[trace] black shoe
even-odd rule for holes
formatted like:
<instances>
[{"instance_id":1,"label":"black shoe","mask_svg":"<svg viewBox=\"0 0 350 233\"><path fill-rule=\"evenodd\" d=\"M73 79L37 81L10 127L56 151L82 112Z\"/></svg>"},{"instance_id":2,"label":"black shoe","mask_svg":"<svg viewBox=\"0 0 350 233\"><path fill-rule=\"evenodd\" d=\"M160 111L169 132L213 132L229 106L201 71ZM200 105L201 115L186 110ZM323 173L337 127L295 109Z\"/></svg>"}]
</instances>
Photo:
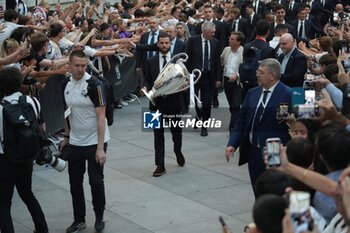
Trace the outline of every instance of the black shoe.
<instances>
[{"instance_id":1,"label":"black shoe","mask_svg":"<svg viewBox=\"0 0 350 233\"><path fill-rule=\"evenodd\" d=\"M96 220L94 227L97 233L98 232L102 232L105 227L105 222L102 220Z\"/></svg>"},{"instance_id":2,"label":"black shoe","mask_svg":"<svg viewBox=\"0 0 350 233\"><path fill-rule=\"evenodd\" d=\"M208 135L208 132L206 128L202 128L201 131L201 136L204 137Z\"/></svg>"},{"instance_id":3,"label":"black shoe","mask_svg":"<svg viewBox=\"0 0 350 233\"><path fill-rule=\"evenodd\" d=\"M176 153L177 162L180 167L183 167L185 164L185 159L182 153L183 152L178 152L180 153Z\"/></svg>"},{"instance_id":4,"label":"black shoe","mask_svg":"<svg viewBox=\"0 0 350 233\"><path fill-rule=\"evenodd\" d=\"M79 231L85 228L86 228L85 222L78 221L74 221L71 226L66 229L66 233L74 233Z\"/></svg>"},{"instance_id":5,"label":"black shoe","mask_svg":"<svg viewBox=\"0 0 350 233\"><path fill-rule=\"evenodd\" d=\"M219 103L218 99L213 99L213 108L218 108L219 107Z\"/></svg>"},{"instance_id":6,"label":"black shoe","mask_svg":"<svg viewBox=\"0 0 350 233\"><path fill-rule=\"evenodd\" d=\"M165 167L163 166L157 166L156 170L153 172L153 176L155 177L159 177L166 173Z\"/></svg>"}]
</instances>

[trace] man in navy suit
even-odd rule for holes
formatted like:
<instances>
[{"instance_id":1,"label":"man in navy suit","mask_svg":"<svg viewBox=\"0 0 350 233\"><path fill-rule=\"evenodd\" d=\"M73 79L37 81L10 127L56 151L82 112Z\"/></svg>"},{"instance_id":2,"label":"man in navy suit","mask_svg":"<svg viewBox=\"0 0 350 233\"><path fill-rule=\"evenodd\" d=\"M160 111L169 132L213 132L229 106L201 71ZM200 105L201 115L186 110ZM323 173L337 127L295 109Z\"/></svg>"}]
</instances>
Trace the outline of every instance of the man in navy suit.
<instances>
[{"instance_id":1,"label":"man in navy suit","mask_svg":"<svg viewBox=\"0 0 350 233\"><path fill-rule=\"evenodd\" d=\"M286 33L281 36L280 41L280 47L283 53L280 55L278 60L281 64L281 81L290 87L303 87L304 76L307 71L307 63L305 55L298 50L295 45L295 41L293 37L290 33Z\"/></svg>"},{"instance_id":2,"label":"man in navy suit","mask_svg":"<svg viewBox=\"0 0 350 233\"><path fill-rule=\"evenodd\" d=\"M157 44L159 49L159 53L152 57L147 60L147 66L145 78L144 89L151 90L156 79L160 71L171 58L170 47L170 36L163 32L160 32L158 38ZM175 116L181 113L183 106L183 100L182 93L177 93L170 95L156 98L155 102L155 106L150 102L150 110L153 111L159 110L163 114L161 117L162 119L164 114L169 116L173 115ZM153 174L154 177L159 177L166 173L164 162L165 153L164 144L164 129L162 125L160 129L154 129L155 163L157 167ZM176 123L177 127L174 127L172 124L170 129L172 134L172 138L174 143L174 151L176 155L178 165L182 168L185 164L185 159L181 151L182 143L182 129ZM181 119L177 117L174 117L170 119L173 121L178 121Z\"/></svg>"},{"instance_id":3,"label":"man in navy suit","mask_svg":"<svg viewBox=\"0 0 350 233\"><path fill-rule=\"evenodd\" d=\"M280 80L280 73L281 67L278 61L272 57L259 62L260 65L257 71L257 78L259 86L252 89L248 92L246 98L240 111L226 148L225 155L228 162L239 146L240 148L239 166L248 163L249 173L255 196L258 196L254 189L254 185L257 178L265 169L265 165L262 156L263 147L265 146L266 139L279 137L282 143L286 144L289 139L288 128L286 124L277 120L276 115L277 108L282 103L291 105L291 89L285 85Z\"/></svg>"}]
</instances>

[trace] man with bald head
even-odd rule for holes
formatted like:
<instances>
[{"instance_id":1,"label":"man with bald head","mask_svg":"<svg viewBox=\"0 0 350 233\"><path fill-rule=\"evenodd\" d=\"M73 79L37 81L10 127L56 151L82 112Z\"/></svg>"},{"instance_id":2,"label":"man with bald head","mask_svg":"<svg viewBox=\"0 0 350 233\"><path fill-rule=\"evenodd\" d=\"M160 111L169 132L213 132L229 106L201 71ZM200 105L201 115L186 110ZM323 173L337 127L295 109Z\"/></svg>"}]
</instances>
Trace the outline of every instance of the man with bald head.
<instances>
[{"instance_id":1,"label":"man with bald head","mask_svg":"<svg viewBox=\"0 0 350 233\"><path fill-rule=\"evenodd\" d=\"M281 64L281 81L285 84L290 87L303 87L304 76L307 71L307 63L306 58L303 53L300 52L296 47L295 41L293 37L290 33L286 33L281 36L280 41L280 48L283 52L278 59Z\"/></svg>"}]
</instances>

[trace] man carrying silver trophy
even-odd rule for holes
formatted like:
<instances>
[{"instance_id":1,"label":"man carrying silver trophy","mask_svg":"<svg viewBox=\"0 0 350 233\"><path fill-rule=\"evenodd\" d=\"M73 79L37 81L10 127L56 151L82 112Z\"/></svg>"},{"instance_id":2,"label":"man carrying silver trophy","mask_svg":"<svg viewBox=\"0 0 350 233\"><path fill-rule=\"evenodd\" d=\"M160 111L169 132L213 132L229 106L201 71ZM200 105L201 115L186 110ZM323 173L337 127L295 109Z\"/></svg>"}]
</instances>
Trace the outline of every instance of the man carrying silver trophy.
<instances>
[{"instance_id":1,"label":"man carrying silver trophy","mask_svg":"<svg viewBox=\"0 0 350 233\"><path fill-rule=\"evenodd\" d=\"M182 168L185 164L185 159L181 151L182 145L182 129L176 122L181 121L181 114L184 108L184 90L188 88L190 83L189 78L190 75L182 62L184 59L179 58L175 65L172 61L179 57L184 56L187 58L187 55L182 53L172 58L170 51L171 46L169 35L164 32L160 32L157 45L159 50L158 54L152 57L147 60L146 73L144 79L144 86L143 90L148 98L150 99L150 111L158 111L162 114L160 117L162 122L164 120L173 122L170 127L172 138L174 145L173 149L175 153L178 165ZM159 177L166 173L164 162L165 153L164 146L164 129L162 124L159 129L154 129L155 163L157 167L153 174L154 177ZM192 81L192 86L195 84Z\"/></svg>"}]
</instances>

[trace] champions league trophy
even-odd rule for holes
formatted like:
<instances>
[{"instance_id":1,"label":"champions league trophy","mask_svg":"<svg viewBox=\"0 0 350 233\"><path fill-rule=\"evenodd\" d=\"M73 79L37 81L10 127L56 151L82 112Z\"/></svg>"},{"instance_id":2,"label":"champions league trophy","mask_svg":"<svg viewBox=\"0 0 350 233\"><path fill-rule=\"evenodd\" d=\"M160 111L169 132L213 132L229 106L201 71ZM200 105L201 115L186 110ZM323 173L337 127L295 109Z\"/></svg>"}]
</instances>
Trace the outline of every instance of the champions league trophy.
<instances>
[{"instance_id":1,"label":"champions league trophy","mask_svg":"<svg viewBox=\"0 0 350 233\"><path fill-rule=\"evenodd\" d=\"M198 102L200 102L198 98L194 95L194 85L198 82L201 75L201 71L195 68L190 74L189 72L183 63L188 60L188 55L185 53L179 53L170 59L170 60L163 68L156 79L152 88L149 92L142 90L147 98L150 100L153 105L155 105L155 99L156 97L169 95L183 91L190 88L190 94L191 104L194 103L194 98L196 98ZM195 80L195 73L198 73L198 75ZM176 60L176 63L172 63L172 62Z\"/></svg>"}]
</instances>

